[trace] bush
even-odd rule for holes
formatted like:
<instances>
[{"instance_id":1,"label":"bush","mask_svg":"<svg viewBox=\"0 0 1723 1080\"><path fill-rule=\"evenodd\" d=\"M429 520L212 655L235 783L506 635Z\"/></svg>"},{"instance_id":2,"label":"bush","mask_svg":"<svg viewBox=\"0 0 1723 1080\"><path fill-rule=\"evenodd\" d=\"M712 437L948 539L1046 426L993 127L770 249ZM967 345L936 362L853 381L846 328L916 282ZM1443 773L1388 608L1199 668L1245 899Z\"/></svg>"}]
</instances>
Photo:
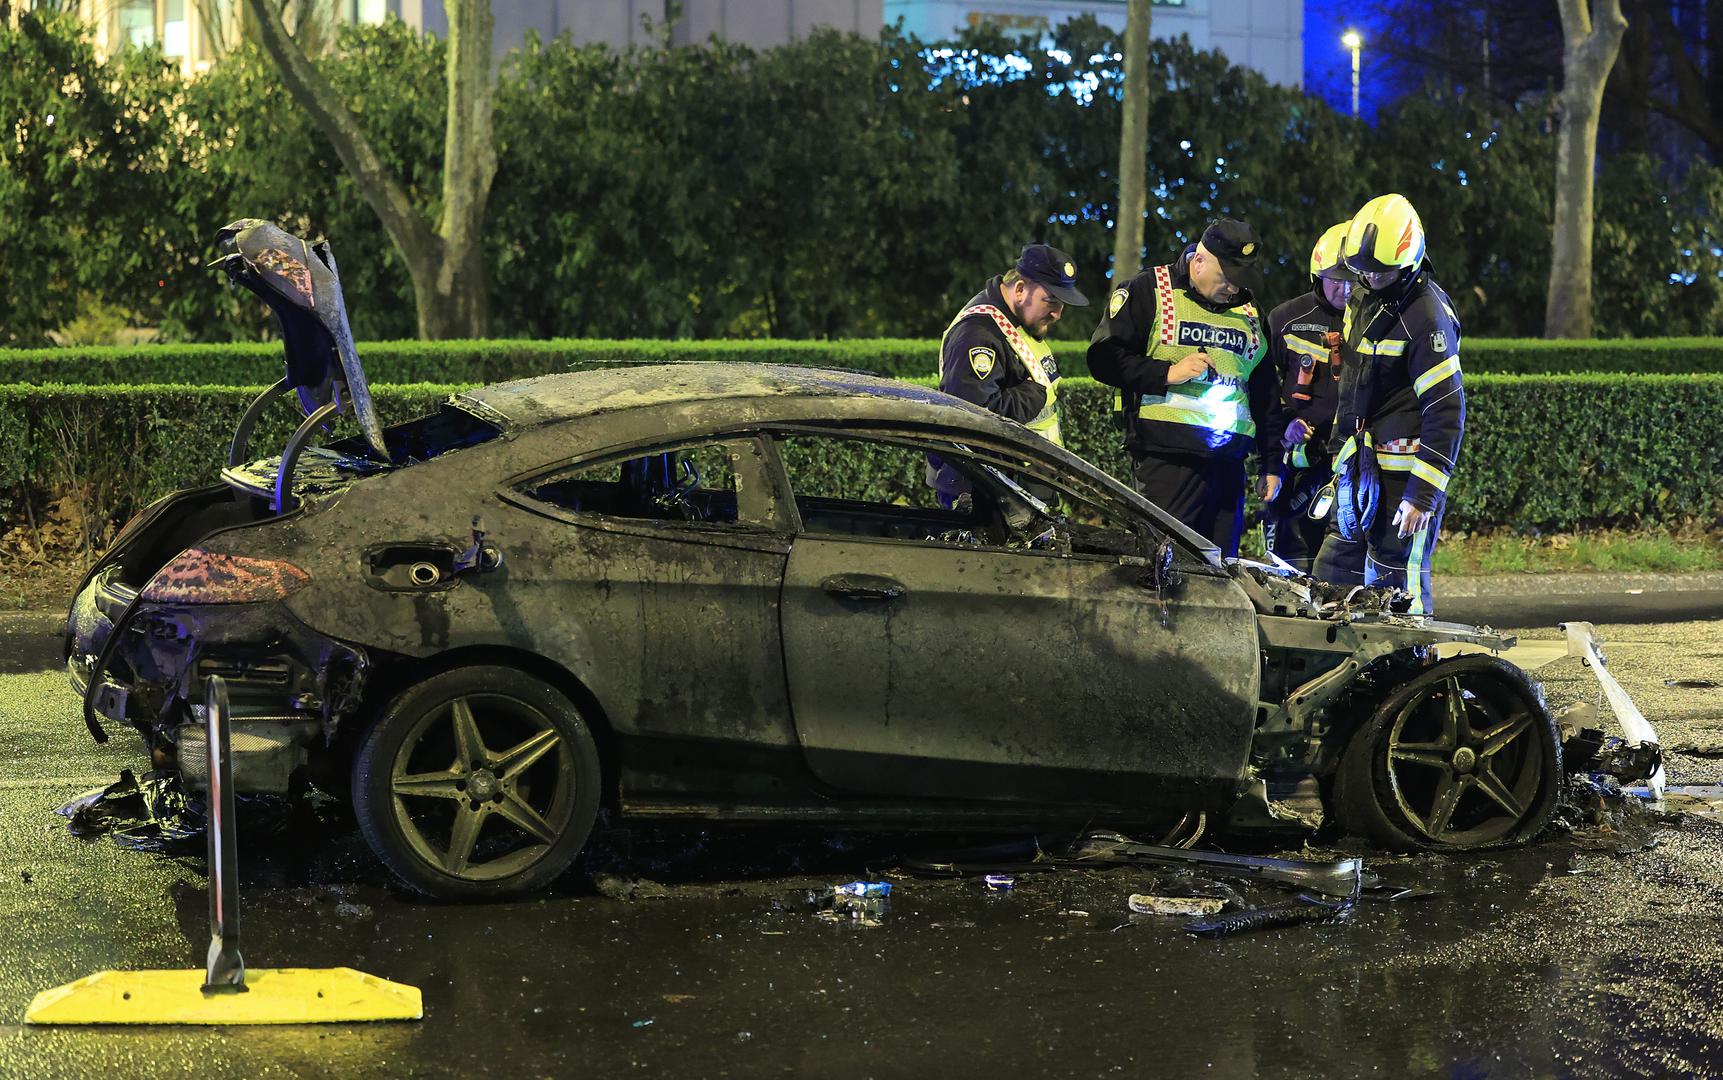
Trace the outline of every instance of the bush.
<instances>
[{"instance_id":1,"label":"bush","mask_svg":"<svg viewBox=\"0 0 1723 1080\"><path fill-rule=\"evenodd\" d=\"M1553 530L1626 525L1677 525L1697 517L1714 522L1723 512L1723 437L1714 420L1723 413L1723 375L1474 376L1468 384L1469 424L1460 469L1453 482L1447 526L1467 530L1500 526ZM214 481L223 462L233 425L256 390L235 387L0 385L0 495L9 501L28 496L36 507L65 490L86 492L91 515L121 517L168 490ZM1122 479L1129 475L1118 432L1110 419L1110 389L1087 379L1070 378L1063 386L1064 426L1071 449ZM423 384L375 388L385 424L428 411L455 387ZM272 408L252 442L256 448L280 446L291 429L292 409Z\"/></svg>"},{"instance_id":2,"label":"bush","mask_svg":"<svg viewBox=\"0 0 1723 1080\"><path fill-rule=\"evenodd\" d=\"M904 378L930 377L936 367L937 339L874 339L833 341L739 341L571 340L540 341L372 342L359 346L368 379L375 385L415 383L481 384L550 373L624 363L719 360L845 368ZM282 361L280 344L231 344L0 350L0 383L113 385L136 384L179 384L209 386L262 385L279 376ZM1467 374L1663 373L1723 373L1723 338L1617 341L1467 340L1462 349ZM1053 343L1066 374L1086 375L1084 342Z\"/></svg>"}]
</instances>

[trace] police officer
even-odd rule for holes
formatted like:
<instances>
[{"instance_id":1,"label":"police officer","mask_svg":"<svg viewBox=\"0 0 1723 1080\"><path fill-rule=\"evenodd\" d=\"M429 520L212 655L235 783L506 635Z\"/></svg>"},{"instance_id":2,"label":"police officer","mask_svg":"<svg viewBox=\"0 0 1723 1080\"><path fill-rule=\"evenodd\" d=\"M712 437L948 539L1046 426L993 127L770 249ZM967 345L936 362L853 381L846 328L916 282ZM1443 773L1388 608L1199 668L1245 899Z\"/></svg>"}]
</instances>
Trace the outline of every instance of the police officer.
<instances>
[{"instance_id":1,"label":"police officer","mask_svg":"<svg viewBox=\"0 0 1723 1080\"><path fill-rule=\"evenodd\" d=\"M1359 275L1360 285L1343 318L1343 366L1338 413L1331 445L1335 456L1336 498L1334 522L1318 556L1315 577L1338 581L1345 542L1362 539L1367 546L1366 583L1399 587L1413 594L1411 614L1433 613L1430 570L1449 483L1458 459L1466 415L1460 367L1460 323L1446 294L1434 280L1425 256L1425 235L1417 213L1405 197L1392 193L1368 201L1350 223L1341 255L1346 266Z\"/></svg>"},{"instance_id":2,"label":"police officer","mask_svg":"<svg viewBox=\"0 0 1723 1080\"><path fill-rule=\"evenodd\" d=\"M1059 446L1063 446L1057 402L1059 373L1046 337L1068 306L1087 306L1088 300L1075 286L1076 266L1067 254L1044 243L1024 246L1015 267L993 279L953 318L942 339L939 361L939 389L1022 424ZM945 506L952 506L971 486L966 478L930 455L929 480Z\"/></svg>"},{"instance_id":3,"label":"police officer","mask_svg":"<svg viewBox=\"0 0 1723 1080\"><path fill-rule=\"evenodd\" d=\"M1333 477L1329 448L1338 399L1341 318L1355 277L1340 260L1348 223L1343 222L1327 230L1313 247L1309 265L1311 290L1279 306L1268 316L1267 331L1270 358L1280 377L1282 410L1290 417L1282 441L1285 478L1278 496L1264 504L1265 541L1269 550L1299 571L1309 574L1328 525L1317 496ZM1363 545L1355 545L1350 569L1355 577L1342 583L1363 584Z\"/></svg>"},{"instance_id":4,"label":"police officer","mask_svg":"<svg viewBox=\"0 0 1723 1080\"><path fill-rule=\"evenodd\" d=\"M1115 403L1122 413L1137 487L1145 496L1221 549L1226 557L1236 557L1243 524L1244 460L1261 442L1266 448L1262 495L1271 499L1280 484L1278 446L1284 424L1278 404L1278 383L1253 299L1261 291L1260 240L1252 226L1222 218L1170 263L1145 270L1113 292L1087 352L1088 366L1097 380L1120 389Z\"/></svg>"}]
</instances>

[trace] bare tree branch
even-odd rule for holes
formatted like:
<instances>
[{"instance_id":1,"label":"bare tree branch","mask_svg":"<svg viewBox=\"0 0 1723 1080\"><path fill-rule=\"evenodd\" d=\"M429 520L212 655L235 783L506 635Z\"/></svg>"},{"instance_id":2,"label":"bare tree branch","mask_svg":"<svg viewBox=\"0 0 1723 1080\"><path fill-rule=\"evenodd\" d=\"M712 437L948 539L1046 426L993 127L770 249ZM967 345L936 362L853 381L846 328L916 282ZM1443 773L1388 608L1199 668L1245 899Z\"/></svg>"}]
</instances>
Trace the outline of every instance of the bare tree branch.
<instances>
[{"instance_id":1,"label":"bare tree branch","mask_svg":"<svg viewBox=\"0 0 1723 1080\"><path fill-rule=\"evenodd\" d=\"M281 10L267 0L245 0L257 22L263 46L275 62L288 91L330 141L368 203L411 263L415 253L435 252L442 243L425 218L415 210L407 194L383 166L356 119L285 28Z\"/></svg>"}]
</instances>

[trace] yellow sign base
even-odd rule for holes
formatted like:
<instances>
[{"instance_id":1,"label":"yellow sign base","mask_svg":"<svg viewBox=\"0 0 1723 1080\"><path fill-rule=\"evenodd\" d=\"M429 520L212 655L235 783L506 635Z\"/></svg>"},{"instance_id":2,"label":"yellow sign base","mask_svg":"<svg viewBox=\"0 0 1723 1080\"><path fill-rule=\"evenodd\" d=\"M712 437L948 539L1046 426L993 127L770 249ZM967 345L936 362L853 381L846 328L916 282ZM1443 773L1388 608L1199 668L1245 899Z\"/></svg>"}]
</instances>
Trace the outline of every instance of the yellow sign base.
<instances>
[{"instance_id":1,"label":"yellow sign base","mask_svg":"<svg viewBox=\"0 0 1723 1080\"><path fill-rule=\"evenodd\" d=\"M246 992L203 993L204 970L104 971L37 994L25 1013L26 1024L49 1024L264 1025L422 1019L423 1012L420 990L344 967L324 969L250 969L245 972Z\"/></svg>"}]
</instances>

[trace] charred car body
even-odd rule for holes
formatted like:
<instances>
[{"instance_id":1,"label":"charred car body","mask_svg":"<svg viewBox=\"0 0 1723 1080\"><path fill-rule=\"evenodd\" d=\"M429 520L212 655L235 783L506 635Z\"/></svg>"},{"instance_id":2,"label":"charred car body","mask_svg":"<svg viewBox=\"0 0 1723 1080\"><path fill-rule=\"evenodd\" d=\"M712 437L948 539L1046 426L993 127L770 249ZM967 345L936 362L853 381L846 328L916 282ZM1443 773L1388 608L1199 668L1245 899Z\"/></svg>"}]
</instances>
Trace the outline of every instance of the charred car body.
<instances>
[{"instance_id":1,"label":"charred car body","mask_svg":"<svg viewBox=\"0 0 1723 1080\"><path fill-rule=\"evenodd\" d=\"M918 827L1150 821L1262 802L1267 778L1313 774L1344 827L1395 848L1460 849L1521 841L1547 822L1562 773L1562 746L1537 684L1494 652L1512 643L1490 631L1398 615L1388 593L1331 588L1249 563L1223 563L1214 549L1118 481L1016 425L926 388L841 372L722 363L638 367L547 376L457 394L432 415L384 430L376 422L346 327L332 258L262 222L224 229L231 274L272 302L283 321L290 373L246 414L220 484L170 495L134 518L76 595L67 627L67 662L98 738L105 720L138 729L156 764L201 787L200 685L218 673L230 689L237 789L285 792L305 778L350 793L364 834L383 860L412 887L446 897L501 895L539 887L570 864L604 806L620 817ZM259 410L291 388L308 416L281 456L251 461L245 446ZM944 510L920 480L929 453L970 476L974 501ZM307 450L310 437L346 401L359 413L361 435ZM1025 492L1024 476L1059 493L1054 507ZM1441 643L1482 647L1486 653L1437 659Z\"/></svg>"}]
</instances>

